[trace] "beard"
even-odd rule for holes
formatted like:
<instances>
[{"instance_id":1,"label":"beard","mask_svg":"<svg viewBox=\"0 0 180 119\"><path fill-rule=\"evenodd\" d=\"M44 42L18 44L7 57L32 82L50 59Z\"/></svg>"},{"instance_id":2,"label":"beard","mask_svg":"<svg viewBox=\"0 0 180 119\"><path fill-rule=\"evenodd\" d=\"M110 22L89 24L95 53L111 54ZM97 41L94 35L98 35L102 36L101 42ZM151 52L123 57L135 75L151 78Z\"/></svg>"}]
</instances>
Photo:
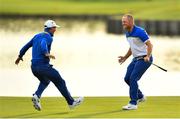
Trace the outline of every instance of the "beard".
<instances>
[{"instance_id":1,"label":"beard","mask_svg":"<svg viewBox=\"0 0 180 119\"><path fill-rule=\"evenodd\" d=\"M130 31L128 30L132 28L131 27L126 25L123 25L123 29L126 31Z\"/></svg>"},{"instance_id":2,"label":"beard","mask_svg":"<svg viewBox=\"0 0 180 119\"><path fill-rule=\"evenodd\" d=\"M128 29L128 26L124 25L123 24L123 29L126 30Z\"/></svg>"}]
</instances>

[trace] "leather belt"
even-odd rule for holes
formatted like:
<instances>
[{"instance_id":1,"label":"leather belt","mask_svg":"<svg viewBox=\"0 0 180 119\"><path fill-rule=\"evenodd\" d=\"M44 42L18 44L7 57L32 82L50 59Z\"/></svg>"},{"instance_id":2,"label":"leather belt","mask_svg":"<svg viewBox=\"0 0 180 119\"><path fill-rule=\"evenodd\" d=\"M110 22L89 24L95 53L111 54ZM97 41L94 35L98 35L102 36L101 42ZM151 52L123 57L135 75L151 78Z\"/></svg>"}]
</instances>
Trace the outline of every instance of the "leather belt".
<instances>
[{"instance_id":1,"label":"leather belt","mask_svg":"<svg viewBox=\"0 0 180 119\"><path fill-rule=\"evenodd\" d=\"M134 58L137 60L138 60L142 59L148 55L141 55L143 56L138 56Z\"/></svg>"}]
</instances>

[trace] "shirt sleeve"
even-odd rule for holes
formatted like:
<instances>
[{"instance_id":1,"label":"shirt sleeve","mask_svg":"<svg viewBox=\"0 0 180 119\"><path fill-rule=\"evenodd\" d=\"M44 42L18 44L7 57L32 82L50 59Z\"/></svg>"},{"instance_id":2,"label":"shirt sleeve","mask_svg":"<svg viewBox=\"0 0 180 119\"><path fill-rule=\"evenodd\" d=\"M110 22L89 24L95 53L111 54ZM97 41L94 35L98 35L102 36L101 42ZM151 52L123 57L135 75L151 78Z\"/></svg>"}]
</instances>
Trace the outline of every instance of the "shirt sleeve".
<instances>
[{"instance_id":1,"label":"shirt sleeve","mask_svg":"<svg viewBox=\"0 0 180 119\"><path fill-rule=\"evenodd\" d=\"M19 56L21 59L23 56L30 47L32 47L33 41L33 39L31 40L24 46L23 47L20 51Z\"/></svg>"},{"instance_id":2,"label":"shirt sleeve","mask_svg":"<svg viewBox=\"0 0 180 119\"><path fill-rule=\"evenodd\" d=\"M45 54L49 53L48 50L48 45L46 39L44 39L46 38L42 39L40 46L41 44L41 50L43 54Z\"/></svg>"},{"instance_id":3,"label":"shirt sleeve","mask_svg":"<svg viewBox=\"0 0 180 119\"><path fill-rule=\"evenodd\" d=\"M144 42L145 43L149 38L149 37L146 31L145 30L141 30L140 35L139 36L143 43Z\"/></svg>"}]
</instances>

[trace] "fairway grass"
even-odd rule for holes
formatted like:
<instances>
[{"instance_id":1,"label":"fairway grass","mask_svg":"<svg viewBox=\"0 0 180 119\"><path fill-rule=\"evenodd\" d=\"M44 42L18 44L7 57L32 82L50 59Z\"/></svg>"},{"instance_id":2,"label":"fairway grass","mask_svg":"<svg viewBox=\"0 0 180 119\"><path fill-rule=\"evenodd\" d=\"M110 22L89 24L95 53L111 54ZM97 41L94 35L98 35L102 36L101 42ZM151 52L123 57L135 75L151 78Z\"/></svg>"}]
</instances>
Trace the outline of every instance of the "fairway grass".
<instances>
[{"instance_id":1,"label":"fairway grass","mask_svg":"<svg viewBox=\"0 0 180 119\"><path fill-rule=\"evenodd\" d=\"M142 19L171 20L180 20L180 0L0 0L0 14L5 15L10 15L8 16L15 15L64 15L62 14L71 15L102 15L109 15L118 14L131 13L133 14L135 18Z\"/></svg>"},{"instance_id":2,"label":"fairway grass","mask_svg":"<svg viewBox=\"0 0 180 119\"><path fill-rule=\"evenodd\" d=\"M146 102L142 103L140 103L138 107L139 107L138 110L125 111L120 108L128 102L128 97L85 97L85 101L78 107L73 110L70 110L63 97L46 97L42 98L41 102L42 106L42 111L37 111L33 108L32 104L31 99L30 97L0 97L0 118L180 118L180 96L176 96L178 97L148 97Z\"/></svg>"}]
</instances>

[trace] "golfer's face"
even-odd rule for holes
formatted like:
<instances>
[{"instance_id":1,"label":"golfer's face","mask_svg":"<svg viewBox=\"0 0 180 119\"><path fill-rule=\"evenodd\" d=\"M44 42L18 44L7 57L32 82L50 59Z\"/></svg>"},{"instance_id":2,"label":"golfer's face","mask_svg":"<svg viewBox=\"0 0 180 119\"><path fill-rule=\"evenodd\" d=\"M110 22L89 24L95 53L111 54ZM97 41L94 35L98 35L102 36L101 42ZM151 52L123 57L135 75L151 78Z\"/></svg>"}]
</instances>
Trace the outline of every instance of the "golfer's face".
<instances>
[{"instance_id":1,"label":"golfer's face","mask_svg":"<svg viewBox=\"0 0 180 119\"><path fill-rule=\"evenodd\" d=\"M124 17L123 15L122 20L123 29L127 30L128 29L132 27L132 24L130 20L125 16Z\"/></svg>"},{"instance_id":2,"label":"golfer's face","mask_svg":"<svg viewBox=\"0 0 180 119\"><path fill-rule=\"evenodd\" d=\"M56 27L52 27L50 30L50 32L54 34L55 30L56 32Z\"/></svg>"}]
</instances>

